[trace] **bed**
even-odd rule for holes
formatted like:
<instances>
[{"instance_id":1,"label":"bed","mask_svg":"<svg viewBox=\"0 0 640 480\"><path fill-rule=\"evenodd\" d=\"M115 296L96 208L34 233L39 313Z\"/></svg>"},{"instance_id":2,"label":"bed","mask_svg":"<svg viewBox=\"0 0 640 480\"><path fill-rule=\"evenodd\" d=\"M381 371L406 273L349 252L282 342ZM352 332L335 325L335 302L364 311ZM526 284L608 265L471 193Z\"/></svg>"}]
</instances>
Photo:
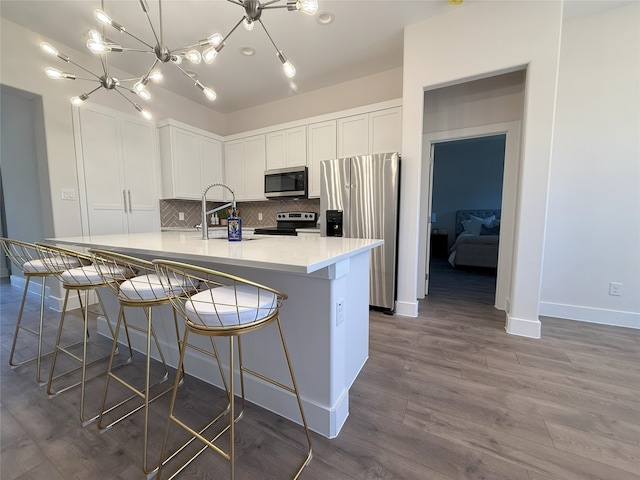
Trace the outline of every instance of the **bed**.
<instances>
[{"instance_id":1,"label":"bed","mask_svg":"<svg viewBox=\"0 0 640 480\"><path fill-rule=\"evenodd\" d=\"M468 267L497 268L501 212L498 208L490 210L460 210L456 212L456 224L455 229L456 239L449 251L448 261L454 267Z\"/></svg>"}]
</instances>

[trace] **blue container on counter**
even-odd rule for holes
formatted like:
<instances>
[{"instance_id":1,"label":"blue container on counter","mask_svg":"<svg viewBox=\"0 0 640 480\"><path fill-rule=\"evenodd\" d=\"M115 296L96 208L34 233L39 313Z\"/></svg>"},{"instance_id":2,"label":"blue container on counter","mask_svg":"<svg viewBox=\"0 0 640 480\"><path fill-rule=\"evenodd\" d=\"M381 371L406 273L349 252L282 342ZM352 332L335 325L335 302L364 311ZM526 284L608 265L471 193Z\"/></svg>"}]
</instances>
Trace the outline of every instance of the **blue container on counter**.
<instances>
[{"instance_id":1,"label":"blue container on counter","mask_svg":"<svg viewBox=\"0 0 640 480\"><path fill-rule=\"evenodd\" d=\"M240 217L235 216L231 216L227 219L228 237L228 241L242 241L242 222Z\"/></svg>"}]
</instances>

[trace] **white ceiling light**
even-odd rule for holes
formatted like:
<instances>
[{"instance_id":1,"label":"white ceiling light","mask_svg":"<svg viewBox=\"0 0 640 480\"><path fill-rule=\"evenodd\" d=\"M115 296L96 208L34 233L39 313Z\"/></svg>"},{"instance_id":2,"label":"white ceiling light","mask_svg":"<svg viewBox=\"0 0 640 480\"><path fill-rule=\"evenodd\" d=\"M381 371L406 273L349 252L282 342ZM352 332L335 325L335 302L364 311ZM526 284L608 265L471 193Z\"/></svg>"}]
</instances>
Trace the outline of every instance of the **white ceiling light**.
<instances>
[{"instance_id":1,"label":"white ceiling light","mask_svg":"<svg viewBox=\"0 0 640 480\"><path fill-rule=\"evenodd\" d=\"M206 63L212 63L224 46L227 39L238 27L241 23L249 31L253 29L256 22L260 24L276 51L277 56L281 63L286 76L292 78L296 72L295 67L287 59L284 54L276 45L266 28L262 22L261 17L263 11L268 9L285 8L289 11L301 11L309 15L313 15L317 12L318 6L317 0L287 0L285 5L275 5L282 0L267 0L264 4L257 0L227 0L228 2L236 4L243 8L244 12L242 17L239 21L222 40L216 44L209 47L202 52L202 57ZM248 55L243 47L241 51L244 55Z\"/></svg>"}]
</instances>

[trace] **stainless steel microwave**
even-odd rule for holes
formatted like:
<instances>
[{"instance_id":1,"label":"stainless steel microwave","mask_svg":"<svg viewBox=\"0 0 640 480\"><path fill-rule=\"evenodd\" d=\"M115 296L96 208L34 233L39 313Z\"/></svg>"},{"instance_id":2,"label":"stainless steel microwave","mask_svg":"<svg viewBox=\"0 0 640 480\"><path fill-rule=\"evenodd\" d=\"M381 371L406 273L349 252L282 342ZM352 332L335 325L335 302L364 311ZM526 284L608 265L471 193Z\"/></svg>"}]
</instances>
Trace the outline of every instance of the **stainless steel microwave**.
<instances>
[{"instance_id":1,"label":"stainless steel microwave","mask_svg":"<svg viewBox=\"0 0 640 480\"><path fill-rule=\"evenodd\" d=\"M264 193L267 198L284 198L288 197L303 198L308 198L308 171L307 167L289 167L291 168L274 169L265 171L264 178Z\"/></svg>"}]
</instances>

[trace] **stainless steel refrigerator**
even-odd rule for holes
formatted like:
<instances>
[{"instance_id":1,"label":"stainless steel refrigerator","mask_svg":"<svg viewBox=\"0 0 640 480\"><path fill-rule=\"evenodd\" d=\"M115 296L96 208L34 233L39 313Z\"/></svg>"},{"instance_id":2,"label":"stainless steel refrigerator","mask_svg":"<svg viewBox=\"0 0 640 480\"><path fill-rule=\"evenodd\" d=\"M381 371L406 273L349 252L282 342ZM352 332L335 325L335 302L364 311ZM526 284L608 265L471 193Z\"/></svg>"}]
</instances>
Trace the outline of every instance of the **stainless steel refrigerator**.
<instances>
[{"instance_id":1,"label":"stainless steel refrigerator","mask_svg":"<svg viewBox=\"0 0 640 480\"><path fill-rule=\"evenodd\" d=\"M399 206L400 158L398 153L387 153L343 158L321 162L321 191L320 204L321 232L322 236L340 236L351 238L384 239L384 245L371 251L370 266L370 305L391 312L395 309L396 289L396 258Z\"/></svg>"}]
</instances>

